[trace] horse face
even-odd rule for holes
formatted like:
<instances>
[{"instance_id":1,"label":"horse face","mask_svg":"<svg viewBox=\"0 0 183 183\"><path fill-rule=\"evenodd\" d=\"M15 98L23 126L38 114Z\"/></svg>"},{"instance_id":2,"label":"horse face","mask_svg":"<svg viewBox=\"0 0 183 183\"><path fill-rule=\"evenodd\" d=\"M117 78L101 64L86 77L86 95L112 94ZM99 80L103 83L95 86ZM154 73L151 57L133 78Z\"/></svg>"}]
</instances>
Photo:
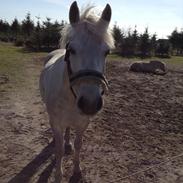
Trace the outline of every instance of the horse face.
<instances>
[{"instance_id":1,"label":"horse face","mask_svg":"<svg viewBox=\"0 0 183 183\"><path fill-rule=\"evenodd\" d=\"M70 51L69 59L71 68L73 73L77 73L83 71L91 71L101 73L99 74L104 75L105 69L105 61L106 57L109 52L109 46L107 45L102 37L102 34L98 34L97 30L98 31L106 31L111 18L111 9L109 5L106 6L98 22L93 22L97 25L94 26L86 21L80 21L79 10L76 3L73 3L70 9L69 18L71 24L73 28L72 36L69 42L68 50ZM93 115L97 113L101 109L103 105L102 92L103 94L103 88L101 88L101 83L97 81L97 78L87 77L82 76L84 78L79 82L72 86L77 99L77 106L81 112L87 115Z\"/></svg>"},{"instance_id":2,"label":"horse face","mask_svg":"<svg viewBox=\"0 0 183 183\"><path fill-rule=\"evenodd\" d=\"M79 39L79 35L77 38L72 41L69 45L69 49L71 50L70 57L70 64L73 73L77 73L81 71L87 71L89 70L94 72L98 72L104 75L106 62L105 61L107 54L109 51L109 49L107 45L97 40L90 40L86 41L85 38L81 39ZM76 95L77 99L77 105L80 110L81 111L85 114L89 115L93 115L97 113L102 107L103 105L103 101L102 97L103 89L101 86L100 82L99 82L91 77L83 76L83 78L73 86L73 89ZM100 78L97 79L100 80Z\"/></svg>"}]
</instances>

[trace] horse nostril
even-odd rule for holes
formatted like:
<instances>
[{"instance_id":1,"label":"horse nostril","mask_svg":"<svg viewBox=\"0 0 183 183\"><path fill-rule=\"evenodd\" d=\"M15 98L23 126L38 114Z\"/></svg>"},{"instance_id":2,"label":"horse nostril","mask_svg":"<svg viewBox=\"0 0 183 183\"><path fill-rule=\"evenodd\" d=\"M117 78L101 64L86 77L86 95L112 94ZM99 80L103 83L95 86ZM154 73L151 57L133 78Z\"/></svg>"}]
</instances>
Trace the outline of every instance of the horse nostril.
<instances>
[{"instance_id":1,"label":"horse nostril","mask_svg":"<svg viewBox=\"0 0 183 183\"><path fill-rule=\"evenodd\" d=\"M97 104L97 111L98 111L102 108L103 104L103 100L102 97L99 97Z\"/></svg>"},{"instance_id":2,"label":"horse nostril","mask_svg":"<svg viewBox=\"0 0 183 183\"><path fill-rule=\"evenodd\" d=\"M83 109L85 104L84 99L84 98L85 97L81 96L78 101L77 106L78 104L78 108L80 108L82 110Z\"/></svg>"},{"instance_id":3,"label":"horse nostril","mask_svg":"<svg viewBox=\"0 0 183 183\"><path fill-rule=\"evenodd\" d=\"M95 114L102 108L103 104L103 100L101 96L96 99L92 101L89 100L83 96L81 96L78 100L77 105L80 110L84 113L88 115L93 115Z\"/></svg>"}]
</instances>

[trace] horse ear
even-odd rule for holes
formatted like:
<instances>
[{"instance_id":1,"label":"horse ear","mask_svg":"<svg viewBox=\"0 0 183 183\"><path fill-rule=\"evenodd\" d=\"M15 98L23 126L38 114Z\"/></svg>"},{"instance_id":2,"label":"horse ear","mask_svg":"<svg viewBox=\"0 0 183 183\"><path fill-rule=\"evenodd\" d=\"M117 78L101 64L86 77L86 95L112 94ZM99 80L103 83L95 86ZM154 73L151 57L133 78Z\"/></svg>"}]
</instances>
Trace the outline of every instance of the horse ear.
<instances>
[{"instance_id":1,"label":"horse ear","mask_svg":"<svg viewBox=\"0 0 183 183\"><path fill-rule=\"evenodd\" d=\"M108 22L110 22L111 18L112 12L111 8L109 4L108 3L102 13L101 18L102 19Z\"/></svg>"},{"instance_id":2,"label":"horse ear","mask_svg":"<svg viewBox=\"0 0 183 183\"><path fill-rule=\"evenodd\" d=\"M78 9L77 3L78 2L74 1L71 6L70 8L69 15L69 19L71 24L74 24L78 22L80 18L79 11L79 7Z\"/></svg>"}]
</instances>

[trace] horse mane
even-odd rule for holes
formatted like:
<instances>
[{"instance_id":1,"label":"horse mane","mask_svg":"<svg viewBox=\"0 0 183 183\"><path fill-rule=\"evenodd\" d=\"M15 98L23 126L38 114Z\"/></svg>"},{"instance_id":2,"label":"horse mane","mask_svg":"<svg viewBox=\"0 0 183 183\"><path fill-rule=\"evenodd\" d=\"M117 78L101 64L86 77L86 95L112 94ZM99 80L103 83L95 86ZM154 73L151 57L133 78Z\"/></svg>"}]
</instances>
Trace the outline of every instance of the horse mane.
<instances>
[{"instance_id":1,"label":"horse mane","mask_svg":"<svg viewBox=\"0 0 183 183\"><path fill-rule=\"evenodd\" d=\"M86 29L83 31L88 31L89 34L95 36L99 38L103 41L111 48L115 47L114 46L114 40L113 38L111 29L108 26L108 22L104 21L105 20L100 20L99 21L100 17L98 13L97 15L95 11L93 11L95 6L89 5L86 6L86 7L81 10L80 20L77 24L84 25L86 26L82 26ZM61 41L61 48L64 48L74 34L75 30L74 31L74 26L69 25L71 24L66 24L62 30L61 33L62 36ZM100 23L98 22L100 21Z\"/></svg>"}]
</instances>

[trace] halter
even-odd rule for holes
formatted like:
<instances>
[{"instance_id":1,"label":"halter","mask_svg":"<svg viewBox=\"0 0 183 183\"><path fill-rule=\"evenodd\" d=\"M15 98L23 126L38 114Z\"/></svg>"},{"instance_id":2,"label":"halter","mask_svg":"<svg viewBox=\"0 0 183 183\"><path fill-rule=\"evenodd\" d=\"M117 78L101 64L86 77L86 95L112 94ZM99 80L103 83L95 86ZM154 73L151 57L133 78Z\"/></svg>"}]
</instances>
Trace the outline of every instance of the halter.
<instances>
[{"instance_id":1,"label":"halter","mask_svg":"<svg viewBox=\"0 0 183 183\"><path fill-rule=\"evenodd\" d=\"M102 92L102 96L108 89L108 82L105 76L100 72L93 70L85 69L87 70L81 70L75 73L72 70L70 61L69 56L70 58L70 50L68 49L69 43L67 43L66 48L65 58L64 61L65 61L67 65L67 69L69 78L71 92L72 92L75 98L76 98L76 95L73 89L73 86L76 84L80 83L84 81L90 82L94 83L93 82L98 84L101 85L103 91Z\"/></svg>"}]
</instances>

